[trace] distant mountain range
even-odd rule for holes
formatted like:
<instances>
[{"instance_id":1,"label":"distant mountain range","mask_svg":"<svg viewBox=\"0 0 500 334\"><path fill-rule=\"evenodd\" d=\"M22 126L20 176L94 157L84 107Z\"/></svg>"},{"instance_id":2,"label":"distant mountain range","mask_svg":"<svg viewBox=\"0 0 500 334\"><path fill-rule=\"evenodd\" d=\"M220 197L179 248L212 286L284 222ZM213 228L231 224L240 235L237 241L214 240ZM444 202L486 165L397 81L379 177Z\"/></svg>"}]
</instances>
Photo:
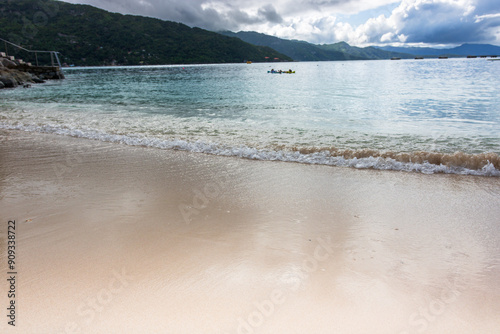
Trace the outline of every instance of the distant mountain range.
<instances>
[{"instance_id":1,"label":"distant mountain range","mask_svg":"<svg viewBox=\"0 0 500 334\"><path fill-rule=\"evenodd\" d=\"M292 60L291 58L268 47L251 45L237 38L232 38L198 28L191 28L184 24L145 17L112 13L87 5L78 5L52 0L18 0L14 1L1 1L0 10L0 37L32 50L55 50L61 52L61 61L69 64L82 65L126 65L210 63L233 63L248 60L256 62L274 60ZM8 47L7 53L34 63L34 59L25 59L30 54L16 55L16 48ZM5 51L4 43L0 43L0 51ZM46 18L42 21L36 19Z\"/></svg>"},{"instance_id":2,"label":"distant mountain range","mask_svg":"<svg viewBox=\"0 0 500 334\"><path fill-rule=\"evenodd\" d=\"M216 33L178 23L153 18L113 13L87 5L78 5L52 0L28 0L0 1L0 37L32 50L52 50L59 51L62 62L83 66L88 65L135 65L213 63L235 63L247 60L255 62L274 61L292 61L365 60L375 59L410 58L417 56L437 56L500 55L500 47L482 44L467 44L451 49L376 47L354 47L344 42L319 45L297 40L288 40L254 32L226 32ZM24 55L17 55L15 48L0 45L2 53L7 47L7 53L34 63L34 59L26 59Z\"/></svg>"},{"instance_id":3,"label":"distant mountain range","mask_svg":"<svg viewBox=\"0 0 500 334\"><path fill-rule=\"evenodd\" d=\"M392 52L398 52L407 53L418 56L486 56L495 55L500 56L500 47L488 44L464 44L454 48L442 49L430 48L408 47L393 47L389 46L380 48L380 49Z\"/></svg>"},{"instance_id":4,"label":"distant mountain range","mask_svg":"<svg viewBox=\"0 0 500 334\"><path fill-rule=\"evenodd\" d=\"M362 60L385 59L397 58L408 59L418 56L436 57L441 56L457 57L491 55L500 55L500 47L487 44L464 44L458 47L446 49L410 47L365 47L363 48L351 46L345 42L341 42L333 44L324 44L320 45L296 40L287 40L255 32L239 32L237 33L225 31L220 33L227 36L237 37L251 44L270 47L280 52L289 56L297 61L315 61L338 60Z\"/></svg>"},{"instance_id":5,"label":"distant mountain range","mask_svg":"<svg viewBox=\"0 0 500 334\"><path fill-rule=\"evenodd\" d=\"M283 54L287 55L297 61L320 61L343 60L358 60L381 59L389 59L393 57L406 58L414 58L410 54L388 51L373 47L360 48L351 46L344 42L329 44L317 45L303 41L283 39L255 32L239 32L237 33L226 31L221 32L221 34L232 37L237 37L246 42L260 46L268 46Z\"/></svg>"}]
</instances>

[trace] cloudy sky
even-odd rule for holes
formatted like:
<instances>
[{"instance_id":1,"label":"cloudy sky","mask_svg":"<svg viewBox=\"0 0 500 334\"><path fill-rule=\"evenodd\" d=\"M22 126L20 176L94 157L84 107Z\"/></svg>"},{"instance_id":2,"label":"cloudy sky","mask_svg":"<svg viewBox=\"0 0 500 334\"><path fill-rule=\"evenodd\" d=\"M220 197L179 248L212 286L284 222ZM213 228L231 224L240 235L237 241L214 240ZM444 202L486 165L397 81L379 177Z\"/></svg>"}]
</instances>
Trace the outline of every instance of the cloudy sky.
<instances>
[{"instance_id":1,"label":"cloudy sky","mask_svg":"<svg viewBox=\"0 0 500 334\"><path fill-rule=\"evenodd\" d=\"M148 16L174 21L210 30L255 31L283 38L305 40L312 43L332 43L343 41L358 46L391 44L396 45L404 44L415 45L451 46L466 43L487 43L500 45L500 0L316 0L157 0L63 0L72 3L84 3L115 12Z\"/></svg>"}]
</instances>

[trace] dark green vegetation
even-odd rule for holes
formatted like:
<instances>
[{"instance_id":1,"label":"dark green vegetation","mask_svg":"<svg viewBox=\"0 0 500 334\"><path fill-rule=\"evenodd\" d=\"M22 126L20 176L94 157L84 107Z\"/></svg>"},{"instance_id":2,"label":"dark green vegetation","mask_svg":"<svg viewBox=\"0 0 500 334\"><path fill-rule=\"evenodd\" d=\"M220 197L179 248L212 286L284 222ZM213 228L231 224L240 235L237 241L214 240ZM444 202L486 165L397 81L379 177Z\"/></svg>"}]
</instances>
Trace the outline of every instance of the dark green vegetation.
<instances>
[{"instance_id":1,"label":"dark green vegetation","mask_svg":"<svg viewBox=\"0 0 500 334\"><path fill-rule=\"evenodd\" d=\"M346 43L342 42L331 44L318 45L309 43L304 41L282 39L264 34L253 32L240 32L236 33L230 32L220 32L227 36L237 37L248 43L263 46L268 46L298 61L318 61L341 60L356 60L379 59L389 59L393 57L406 58L413 58L412 55L403 53L386 51L373 47L364 47L366 48L353 47Z\"/></svg>"},{"instance_id":2,"label":"dark green vegetation","mask_svg":"<svg viewBox=\"0 0 500 334\"><path fill-rule=\"evenodd\" d=\"M353 47L344 42L332 44L317 45L302 41L282 39L254 32L223 32L219 34L198 28L191 28L183 24L151 18L112 13L87 5L77 5L51 0L0 0L0 37L32 50L53 50L61 52L61 61L69 64L82 65L117 65L215 63L230 63L248 60L255 62L278 60L316 61L408 58L412 58L416 55L432 56L443 55L451 56L482 55L499 55L500 46L466 44L453 49L405 48ZM36 62L33 55L7 47L8 53L29 62ZM50 61L47 54L43 55L38 54L39 59L44 58L45 64ZM0 42L0 52L5 50L5 45Z\"/></svg>"},{"instance_id":3,"label":"dark green vegetation","mask_svg":"<svg viewBox=\"0 0 500 334\"><path fill-rule=\"evenodd\" d=\"M292 59L268 47L251 45L237 38L224 36L198 28L191 28L183 24L144 17L112 13L87 5L77 5L51 0L0 0L0 37L31 50L53 50L61 52L61 62L78 65L100 65L179 64L202 63L230 63L248 60L256 62L277 58L282 61ZM13 48L8 47L9 54L18 56ZM35 62L27 55L18 55L28 61ZM5 46L1 42L0 51L5 51Z\"/></svg>"},{"instance_id":4,"label":"dark green vegetation","mask_svg":"<svg viewBox=\"0 0 500 334\"><path fill-rule=\"evenodd\" d=\"M237 37L249 43L262 46L268 46L291 57L295 60L300 61L348 60L390 59L395 58L408 59L417 56L433 57L444 56L457 57L489 55L500 55L500 47L487 44L464 44L458 47L447 49L419 48L420 47L365 47L363 48L351 46L345 42L341 42L333 44L325 44L321 45L313 44L303 41L282 39L275 37L255 32L220 32L227 36Z\"/></svg>"},{"instance_id":5,"label":"dark green vegetation","mask_svg":"<svg viewBox=\"0 0 500 334\"><path fill-rule=\"evenodd\" d=\"M406 59L413 58L413 55L406 53L396 52L392 52L380 49L372 46L363 48L351 46L345 42L338 42L340 43L318 45L319 48L327 50L334 50L348 54L349 54L355 57L359 57L363 59L389 59L395 57Z\"/></svg>"}]
</instances>

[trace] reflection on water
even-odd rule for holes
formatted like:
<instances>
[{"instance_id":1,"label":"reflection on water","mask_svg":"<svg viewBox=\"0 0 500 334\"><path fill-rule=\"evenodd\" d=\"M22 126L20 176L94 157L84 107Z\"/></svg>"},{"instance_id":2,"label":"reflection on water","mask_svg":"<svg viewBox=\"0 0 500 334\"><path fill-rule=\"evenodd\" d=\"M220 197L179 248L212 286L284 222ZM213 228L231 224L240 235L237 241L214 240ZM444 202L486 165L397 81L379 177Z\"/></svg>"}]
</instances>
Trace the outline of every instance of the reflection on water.
<instances>
[{"instance_id":1,"label":"reflection on water","mask_svg":"<svg viewBox=\"0 0 500 334\"><path fill-rule=\"evenodd\" d=\"M406 161L397 157L399 153L434 152L452 154L458 151L471 154L492 153L498 158L500 151L500 100L496 88L500 83L500 67L483 59L450 59L444 62L430 59L423 61L369 61L301 63L285 64L297 70L295 75L266 75L271 64L239 64L68 69L64 82L35 85L33 89L3 91L0 107L0 128L50 132L88 138L165 148L173 148L223 155L254 157L267 160L279 160L401 170L422 170L421 166L397 164ZM396 162L385 158L382 164L370 160L329 161L330 151L350 151L374 150L374 158L385 152L393 152ZM282 157L285 153L303 150L321 151L330 150L325 159L312 156ZM488 165L488 160L497 168L496 172L479 171L479 175L499 175L498 164L490 159L483 159L478 169ZM459 162L445 172L471 174ZM240 153L239 148L259 150L255 153ZM443 171L433 165L432 172Z\"/></svg>"}]
</instances>

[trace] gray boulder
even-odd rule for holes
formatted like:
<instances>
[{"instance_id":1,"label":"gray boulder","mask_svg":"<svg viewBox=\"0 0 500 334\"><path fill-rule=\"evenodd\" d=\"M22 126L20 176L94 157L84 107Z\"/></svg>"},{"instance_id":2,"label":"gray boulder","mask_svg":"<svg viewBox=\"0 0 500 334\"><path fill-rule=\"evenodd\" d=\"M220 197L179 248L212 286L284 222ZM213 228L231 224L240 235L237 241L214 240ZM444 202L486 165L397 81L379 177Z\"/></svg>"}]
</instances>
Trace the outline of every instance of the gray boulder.
<instances>
[{"instance_id":1,"label":"gray boulder","mask_svg":"<svg viewBox=\"0 0 500 334\"><path fill-rule=\"evenodd\" d=\"M3 82L0 81L0 89L1 89L5 88L5 84L4 86Z\"/></svg>"},{"instance_id":2,"label":"gray boulder","mask_svg":"<svg viewBox=\"0 0 500 334\"><path fill-rule=\"evenodd\" d=\"M45 81L35 76L32 78L32 81L35 83L45 83Z\"/></svg>"},{"instance_id":3,"label":"gray boulder","mask_svg":"<svg viewBox=\"0 0 500 334\"><path fill-rule=\"evenodd\" d=\"M18 65L14 62L8 59L4 58L0 58L0 62L2 63L4 67L11 69L18 67L16 66Z\"/></svg>"},{"instance_id":4,"label":"gray boulder","mask_svg":"<svg viewBox=\"0 0 500 334\"><path fill-rule=\"evenodd\" d=\"M18 84L16 80L9 78L4 77L0 77L0 82L2 82L5 88L14 88L18 86Z\"/></svg>"}]
</instances>

